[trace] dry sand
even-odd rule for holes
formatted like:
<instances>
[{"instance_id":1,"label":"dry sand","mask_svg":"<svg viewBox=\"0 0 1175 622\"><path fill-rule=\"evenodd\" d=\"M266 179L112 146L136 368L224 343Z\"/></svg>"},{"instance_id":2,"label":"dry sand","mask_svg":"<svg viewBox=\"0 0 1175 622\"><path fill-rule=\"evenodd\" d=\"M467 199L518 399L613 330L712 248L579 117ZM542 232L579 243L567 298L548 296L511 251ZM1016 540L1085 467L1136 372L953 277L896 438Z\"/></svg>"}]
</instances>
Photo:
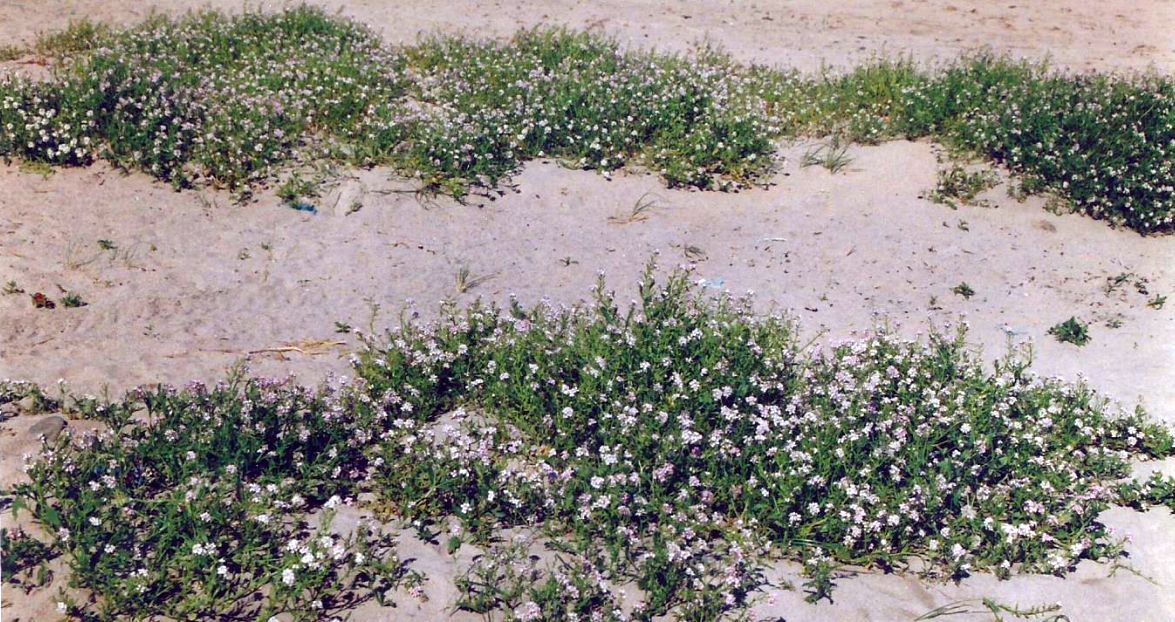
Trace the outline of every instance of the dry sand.
<instances>
[{"instance_id":1,"label":"dry sand","mask_svg":"<svg viewBox=\"0 0 1175 622\"><path fill-rule=\"evenodd\" d=\"M985 47L1032 59L1050 58L1059 65L1075 69L1138 70L1154 67L1169 72L1175 65L1175 5L1169 0L1007 0L1000 2L957 0L854 0L834 2L823 0L491 0L311 0L307 3L338 11L369 24L392 42L412 41L420 33L440 31L499 37L536 24L558 24L607 32L632 45L680 51L703 39L719 43L740 59L814 70L826 65L843 68L877 55L907 55L921 61L947 60L961 52ZM126 24L138 21L155 11L174 15L195 8L209 7L232 11L246 6L267 9L280 8L293 2L225 0L5 0L0 3L0 44L31 41L37 33L60 28L80 18Z\"/></svg>"},{"instance_id":2,"label":"dry sand","mask_svg":"<svg viewBox=\"0 0 1175 622\"><path fill-rule=\"evenodd\" d=\"M586 295L600 270L621 293L630 293L646 259L658 250L663 268L689 262L713 290L755 291L760 308L793 311L808 334L828 342L887 323L907 335L965 319L972 340L994 358L1011 343L1033 345L1038 372L1087 382L1128 408L1141 403L1156 417L1175 425L1175 304L1154 310L1132 284L1107 294L1107 278L1126 273L1144 279L1150 294L1175 294L1175 239L1145 237L1079 216L1049 214L1038 197L1017 204L1001 186L983 195L993 206L949 209L922 198L935 183L936 147L926 142L852 148L853 164L841 174L797 166L804 145L786 147L784 164L771 187L730 194L667 190L655 176L627 172L610 178L542 162L529 164L497 200L423 202L385 171L344 171L311 215L284 207L268 192L244 207L213 191L177 192L142 175L123 175L105 166L59 170L46 179L13 166L0 167L0 283L14 281L28 293L74 291L90 304L79 309L34 310L27 295L0 295L0 376L51 385L61 378L75 391L118 393L139 383L217 380L234 363L247 358L254 372L317 382L326 372L345 373L356 339L336 332L336 321L376 330L393 323L411 298L426 316L445 298L465 303L475 298L574 301ZM810 68L826 63L840 67L881 51L934 61L980 45L1034 58L1049 54L1065 67L1119 70L1172 67L1175 3L1165 1L1070 3L857 2L853 3L609 2L589 3L351 2L343 9L396 40L411 40L420 30L460 30L493 36L548 21L609 31L634 44L676 49L706 35L740 57ZM1112 510L1103 519L1131 541L1129 563L1144 576L1088 562L1066 578L1031 576L1000 582L989 576L974 576L957 585L936 585L894 575L866 574L840 581L835 604L807 605L798 591L775 590L754 612L794 620L908 620L954 600L986 596L1020 606L1060 601L1071 620L1175 620L1175 519L1168 510ZM143 17L149 2L0 2L0 45L80 17L127 22ZM364 611L357 619L440 619L452 604L451 577L461 566L438 548L406 540L419 569L431 575L428 603L405 600L397 611ZM20 454L37 451L28 416L0 422L0 483L19 477ZM5 586L3 619L52 620L53 588L24 595ZM1058 343L1045 331L1073 314L1091 322L1093 341L1084 348ZM487 279L465 295L455 292L455 273L463 267ZM617 223L643 197L657 202L644 221ZM780 565L771 576L797 583L794 566ZM965 280L977 293L969 301L949 291ZM205 4L159 4L168 12ZM99 239L114 241L118 250L99 249ZM206 3L236 9L239 1Z\"/></svg>"}]
</instances>

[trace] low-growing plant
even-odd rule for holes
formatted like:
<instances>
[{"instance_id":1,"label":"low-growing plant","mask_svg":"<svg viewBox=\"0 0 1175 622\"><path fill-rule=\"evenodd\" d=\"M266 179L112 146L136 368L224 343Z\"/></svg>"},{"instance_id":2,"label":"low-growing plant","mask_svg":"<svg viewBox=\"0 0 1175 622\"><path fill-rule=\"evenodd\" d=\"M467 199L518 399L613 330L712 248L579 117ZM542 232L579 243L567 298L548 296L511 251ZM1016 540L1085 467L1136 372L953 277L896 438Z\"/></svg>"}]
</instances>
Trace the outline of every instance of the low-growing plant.
<instances>
[{"instance_id":1,"label":"low-growing plant","mask_svg":"<svg viewBox=\"0 0 1175 622\"><path fill-rule=\"evenodd\" d=\"M42 292L36 292L30 296L34 308L43 309L56 309L56 303Z\"/></svg>"},{"instance_id":2,"label":"low-growing plant","mask_svg":"<svg viewBox=\"0 0 1175 622\"><path fill-rule=\"evenodd\" d=\"M284 182L278 186L276 193L277 197L286 203L293 206L303 202L307 199L317 198L319 195L318 184L313 180L302 177L299 173L294 173Z\"/></svg>"},{"instance_id":3,"label":"low-growing plant","mask_svg":"<svg viewBox=\"0 0 1175 622\"><path fill-rule=\"evenodd\" d=\"M49 56L62 57L75 55L92 51L114 41L114 32L108 25L83 19L79 21L71 21L65 29L43 35L36 41L33 47L37 53Z\"/></svg>"},{"instance_id":4,"label":"low-growing plant","mask_svg":"<svg viewBox=\"0 0 1175 622\"><path fill-rule=\"evenodd\" d=\"M496 276L492 274L474 274L468 266L461 266L456 273L454 285L457 293L462 294L466 293Z\"/></svg>"},{"instance_id":5,"label":"low-growing plant","mask_svg":"<svg viewBox=\"0 0 1175 622\"><path fill-rule=\"evenodd\" d=\"M615 622L627 619L614 595L606 589L608 580L589 563L571 562L558 558L548 564L540 564L540 559L527 551L529 542L524 540L494 545L484 554L477 557L472 565L455 581L460 597L456 604L457 608L488 615L496 611L504 611L508 620L526 621L539 620L556 622L586 619Z\"/></svg>"},{"instance_id":6,"label":"low-growing plant","mask_svg":"<svg viewBox=\"0 0 1175 622\"><path fill-rule=\"evenodd\" d=\"M841 141L839 137L835 137L828 142L805 152L801 159L801 165L805 167L812 166L820 166L835 174L846 168L852 162L852 158L847 155L848 146Z\"/></svg>"},{"instance_id":7,"label":"low-growing plant","mask_svg":"<svg viewBox=\"0 0 1175 622\"><path fill-rule=\"evenodd\" d=\"M16 60L20 58L26 54L26 49L17 45L0 45L0 62L4 62Z\"/></svg>"},{"instance_id":8,"label":"low-growing plant","mask_svg":"<svg viewBox=\"0 0 1175 622\"><path fill-rule=\"evenodd\" d=\"M1091 338L1089 333L1088 324L1082 322L1075 317L1071 318L1055 325L1048 330L1048 334L1052 335L1059 341L1067 343L1071 343L1078 346L1083 346L1087 344Z\"/></svg>"},{"instance_id":9,"label":"low-growing plant","mask_svg":"<svg viewBox=\"0 0 1175 622\"><path fill-rule=\"evenodd\" d=\"M629 210L620 215L609 217L608 221L617 224L629 224L646 220L649 216L649 212L660 207L660 204L657 197L649 195L651 193L645 193L637 200Z\"/></svg>"},{"instance_id":10,"label":"low-growing plant","mask_svg":"<svg viewBox=\"0 0 1175 622\"><path fill-rule=\"evenodd\" d=\"M956 164L945 170L940 170L937 184L934 190L929 195L930 200L956 209L961 205L980 205L976 201L976 197L982 192L994 186L998 180L994 173L986 170L971 171L960 165Z\"/></svg>"},{"instance_id":11,"label":"low-growing plant","mask_svg":"<svg viewBox=\"0 0 1175 622\"><path fill-rule=\"evenodd\" d=\"M357 23L303 6L272 14L203 12L176 19L155 18L121 31L84 23L42 40L41 47L65 55L50 81L0 76L0 156L59 165L87 164L101 157L185 187L200 183L228 186L244 197L252 184L274 176L287 164L321 155L352 164L388 164L419 179L425 190L464 196L475 185L494 185L529 160L552 157L572 167L608 171L634 163L657 172L671 185L723 190L754 183L773 169L777 139L834 136L804 159L836 171L847 165L846 143L932 136L957 152L983 156L1010 169L1024 192L1050 192L1079 212L1145 233L1169 231L1175 223L1174 84L1168 76L1069 75L1045 67L985 54L972 55L931 71L904 61L872 63L842 74L806 75L763 66L742 66L710 47L687 56L622 49L616 41L589 33L547 29L525 30L504 43L441 35L394 48ZM942 184L944 201L989 182L952 168Z\"/></svg>"},{"instance_id":12,"label":"low-growing plant","mask_svg":"<svg viewBox=\"0 0 1175 622\"><path fill-rule=\"evenodd\" d=\"M65 292L60 299L61 305L66 308L79 308L87 305L80 295L74 292Z\"/></svg>"},{"instance_id":13,"label":"low-growing plant","mask_svg":"<svg viewBox=\"0 0 1175 622\"><path fill-rule=\"evenodd\" d=\"M0 290L4 295L12 295L24 293L25 290L19 286L15 280L9 280L4 286L2 290Z\"/></svg>"},{"instance_id":14,"label":"low-growing plant","mask_svg":"<svg viewBox=\"0 0 1175 622\"><path fill-rule=\"evenodd\" d=\"M990 614L992 622L1003 622L1008 615L1017 620L1027 620L1039 622L1069 622L1069 618L1059 612L1063 609L1059 603L1054 603L1031 606L1009 605L987 597L976 599L954 601L931 610L914 619L914 622L919 622L953 616L986 613Z\"/></svg>"},{"instance_id":15,"label":"low-growing plant","mask_svg":"<svg viewBox=\"0 0 1175 622\"><path fill-rule=\"evenodd\" d=\"M967 282L962 282L952 288L951 292L966 299L969 299L975 295L975 291Z\"/></svg>"},{"instance_id":16,"label":"low-growing plant","mask_svg":"<svg viewBox=\"0 0 1175 622\"><path fill-rule=\"evenodd\" d=\"M344 480L355 475L359 448L346 449L352 425L373 415L362 408L339 418L331 413L352 398L334 390L319 394L280 384L235 379L211 389L192 384L183 394L168 388L137 391L121 403L81 402L83 413L106 423L109 430L78 445L64 435L47 446L30 471L30 482L17 485L15 511L30 510L54 539L52 546L67 557L72 583L101 595L100 603L65 604L69 614L98 613L102 618L146 619L158 616L180 619L244 616L265 619L284 612L296 619L316 619L365 597L380 597L408 575L394 554L392 540L365 523L342 535L330 531L332 517L351 488ZM146 409L147 425L131 423L134 409ZM306 521L310 511L319 515L313 527Z\"/></svg>"},{"instance_id":17,"label":"low-growing plant","mask_svg":"<svg viewBox=\"0 0 1175 622\"><path fill-rule=\"evenodd\" d=\"M4 561L0 573L0 578L5 582L11 582L20 574L34 568L42 566L45 562L54 557L52 548L18 528L10 532L9 529L0 529L0 556Z\"/></svg>"},{"instance_id":18,"label":"low-growing plant","mask_svg":"<svg viewBox=\"0 0 1175 622\"><path fill-rule=\"evenodd\" d=\"M1162 309L1165 305L1167 301L1167 295L1157 294L1147 300L1147 306L1154 309L1158 310Z\"/></svg>"},{"instance_id":19,"label":"low-growing plant","mask_svg":"<svg viewBox=\"0 0 1175 622\"><path fill-rule=\"evenodd\" d=\"M638 307L622 310L601 288L595 304L571 310L474 307L424 330L406 326L363 357L359 370L411 437L409 444L385 445L378 482L388 500L414 520L459 519L473 537L486 540L496 528L541 523L583 559L594 559L614 577L623 570L647 593L648 616L721 602L718 611L736 609L757 582L756 552L770 546L777 555L805 560L814 599L826 595L837 567L848 564L900 568L914 551L932 562L931 573L958 577L974 570L1064 572L1078 557L1112 555L1114 543L1087 513L1114 501L1113 492L1095 502L1087 496L1128 471L1122 461L1103 471L1111 452L1143 445L1151 456L1171 453L1170 433L1136 418L1107 418L1102 400L1083 389L1035 379L1021 359L1004 359L988 373L958 338L936 337L928 344L913 344L885 334L839 347L830 354L803 353L794 346L790 324L778 318L752 319L744 303L728 299L705 304L679 275L661 287L646 279ZM457 420L433 426L438 416L460 406L478 409L476 418L459 409ZM727 574L726 583L709 584L710 562ZM681 564L699 563L706 572L687 579Z\"/></svg>"},{"instance_id":20,"label":"low-growing plant","mask_svg":"<svg viewBox=\"0 0 1175 622\"><path fill-rule=\"evenodd\" d=\"M479 611L508 608L517 619L608 617L618 599L613 583L632 583L644 597L632 618L710 620L745 610L768 557L801 560L813 599L828 596L841 565L902 571L915 556L928 576L961 577L976 571L1065 573L1082 559L1114 558L1123 552L1098 516L1113 503L1140 507L1169 502L1172 479L1130 482L1132 461L1175 455L1171 431L1138 413L1121 413L1087 387L1038 378L1015 353L988 364L956 332L911 342L886 332L821 348L799 346L793 322L783 316L754 316L749 298L706 297L686 271L658 280L651 265L640 284L637 303L623 308L600 280L594 300L572 307L473 304L463 311L447 304L435 323L405 322L385 337L365 333L354 380L332 380L317 390L236 376L216 387L139 389L119 401L79 400L78 414L106 423L107 431L79 442L65 434L47 446L16 490L17 510L29 509L68 563L72 584L95 594L94 600L66 605L71 614L139 619L285 615L317 619L365 596L379 598L411 578L377 528L368 524L349 536L332 533L329 517L363 494L374 509L433 534L437 523L490 550L460 585L463 605ZM566 565L532 565L515 554L494 554L493 535L509 528L533 530L558 550Z\"/></svg>"}]
</instances>

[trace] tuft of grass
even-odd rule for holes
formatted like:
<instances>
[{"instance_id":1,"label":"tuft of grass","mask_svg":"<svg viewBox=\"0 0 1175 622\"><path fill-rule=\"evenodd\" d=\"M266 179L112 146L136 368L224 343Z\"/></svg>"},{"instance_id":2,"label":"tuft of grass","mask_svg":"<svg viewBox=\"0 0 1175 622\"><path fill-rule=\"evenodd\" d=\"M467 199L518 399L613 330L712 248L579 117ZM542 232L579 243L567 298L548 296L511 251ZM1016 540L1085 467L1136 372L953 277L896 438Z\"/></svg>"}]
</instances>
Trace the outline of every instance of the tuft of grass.
<instances>
[{"instance_id":1,"label":"tuft of grass","mask_svg":"<svg viewBox=\"0 0 1175 622\"><path fill-rule=\"evenodd\" d=\"M1167 301L1167 295L1156 294L1147 301L1147 306L1153 309L1159 310L1163 308Z\"/></svg>"},{"instance_id":2,"label":"tuft of grass","mask_svg":"<svg viewBox=\"0 0 1175 622\"><path fill-rule=\"evenodd\" d=\"M468 266L463 266L455 273L455 288L458 294L463 294L468 292L485 282L496 276L492 274L479 275L473 274Z\"/></svg>"},{"instance_id":3,"label":"tuft of grass","mask_svg":"<svg viewBox=\"0 0 1175 622\"><path fill-rule=\"evenodd\" d=\"M21 160L19 168L22 172L30 174L40 175L43 179L47 179L55 173L55 169L48 163L37 161Z\"/></svg>"},{"instance_id":4,"label":"tuft of grass","mask_svg":"<svg viewBox=\"0 0 1175 622\"><path fill-rule=\"evenodd\" d=\"M103 250L110 251L117 251L118 247L116 243L111 240L107 239L99 239L97 242L98 246Z\"/></svg>"},{"instance_id":5,"label":"tuft of grass","mask_svg":"<svg viewBox=\"0 0 1175 622\"><path fill-rule=\"evenodd\" d=\"M890 138L933 137L957 152L978 155L1005 166L1021 180L1022 191L1055 193L1076 211L1145 233L1169 231L1175 226L1174 83L1166 76L1069 75L1040 66L984 54L963 57L932 72L908 62L880 61L843 74L807 75L759 66L742 66L712 48L687 56L622 49L616 41L588 33L554 29L529 29L504 42L441 36L394 48L357 23L303 5L274 14L201 12L176 20L157 18L118 32L85 22L43 40L45 48L66 55L50 82L0 77L0 156L59 165L84 165L102 157L182 186L205 183L228 186L241 195L291 162L315 155L357 165L387 164L418 178L426 190L464 196L475 186L494 186L528 160L548 157L579 168L607 171L633 164L658 172L669 185L728 190L757 182L773 169L776 140L829 135L835 139L805 158L835 171L845 167L847 142L875 143ZM975 180L947 181L967 189Z\"/></svg>"},{"instance_id":6,"label":"tuft of grass","mask_svg":"<svg viewBox=\"0 0 1175 622\"><path fill-rule=\"evenodd\" d=\"M928 195L931 201L957 209L959 205L982 205L976 202L976 197L982 192L995 186L998 180L994 172L985 170L970 171L958 164L954 164L950 168L939 171L937 184L934 190Z\"/></svg>"},{"instance_id":7,"label":"tuft of grass","mask_svg":"<svg viewBox=\"0 0 1175 622\"><path fill-rule=\"evenodd\" d=\"M623 214L609 217L608 221L615 224L629 224L642 221L647 220L651 211L657 209L661 206L658 198L650 193L645 193L639 198L628 211Z\"/></svg>"},{"instance_id":8,"label":"tuft of grass","mask_svg":"<svg viewBox=\"0 0 1175 622\"><path fill-rule=\"evenodd\" d=\"M77 21L71 21L64 30L41 35L33 45L33 49L39 54L61 58L91 52L105 45L114 43L114 32L108 25L84 19Z\"/></svg>"},{"instance_id":9,"label":"tuft of grass","mask_svg":"<svg viewBox=\"0 0 1175 622\"><path fill-rule=\"evenodd\" d=\"M14 45L0 45L0 62L5 62L17 60L24 56L27 52L25 47Z\"/></svg>"},{"instance_id":10,"label":"tuft of grass","mask_svg":"<svg viewBox=\"0 0 1175 622\"><path fill-rule=\"evenodd\" d=\"M26 291L19 286L15 280L9 280L0 291L5 295L11 295L24 293Z\"/></svg>"},{"instance_id":11,"label":"tuft of grass","mask_svg":"<svg viewBox=\"0 0 1175 622\"><path fill-rule=\"evenodd\" d=\"M1085 346L1091 339L1087 323L1080 322L1076 317L1072 317L1065 321L1057 324L1048 330L1048 334L1053 335L1058 341L1066 343L1071 343L1078 346Z\"/></svg>"},{"instance_id":12,"label":"tuft of grass","mask_svg":"<svg viewBox=\"0 0 1175 622\"><path fill-rule=\"evenodd\" d=\"M801 165L805 167L812 166L820 166L835 174L846 168L853 160L847 155L848 145L843 143L839 138L835 138L814 149L809 150L802 156Z\"/></svg>"}]
</instances>

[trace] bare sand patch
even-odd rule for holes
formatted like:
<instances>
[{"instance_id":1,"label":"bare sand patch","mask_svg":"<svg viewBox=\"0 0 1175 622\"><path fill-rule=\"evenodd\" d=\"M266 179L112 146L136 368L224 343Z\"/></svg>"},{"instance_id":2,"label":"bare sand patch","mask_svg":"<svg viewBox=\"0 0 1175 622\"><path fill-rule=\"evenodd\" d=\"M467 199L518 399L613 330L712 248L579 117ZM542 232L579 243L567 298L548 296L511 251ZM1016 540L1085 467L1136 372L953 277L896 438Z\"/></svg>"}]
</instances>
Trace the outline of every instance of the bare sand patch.
<instances>
[{"instance_id":1,"label":"bare sand patch","mask_svg":"<svg viewBox=\"0 0 1175 622\"><path fill-rule=\"evenodd\" d=\"M628 44L682 52L703 39L720 44L739 59L813 70L826 66L848 67L877 55L907 55L924 63L948 59L964 51L985 48L1029 59L1051 58L1057 65L1077 70L1143 70L1152 67L1167 73L1175 66L1175 6L1165 0L1111 0L1104 2L1047 1L996 3L955 0L862 0L834 3L812 0L729 2L720 0L640 1L601 0L596 2L505 0L488 1L414 0L407 2L314 0L309 2L368 23L392 42L412 42L421 32L462 32L482 36L505 37L526 26L557 24L612 33ZM124 24L136 23L154 12L177 15L193 8L243 9L241 0L145 2L86 0L14 0L0 5L0 44L31 41L39 32L63 28L70 20L87 19ZM248 4L250 8L277 9L292 3L268 1Z\"/></svg>"},{"instance_id":2,"label":"bare sand patch","mask_svg":"<svg viewBox=\"0 0 1175 622\"><path fill-rule=\"evenodd\" d=\"M0 296L0 376L51 385L61 378L75 391L118 393L140 383L215 381L242 359L259 375L294 375L312 384L326 373L346 374L355 336L337 332L340 323L376 332L396 323L405 308L433 315L440 301L504 300L575 302L585 296L601 270L621 293L631 293L645 261L656 252L663 268L688 263L709 289L754 292L761 309L793 312L808 335L827 342L887 324L908 335L966 321L972 340L994 358L1012 344L1032 344L1039 373L1075 380L1081 378L1127 407L1141 402L1159 419L1174 422L1175 323L1169 309L1155 310L1132 288L1105 291L1109 278L1137 274L1154 293L1175 290L1170 239L1116 230L1082 216L1049 214L1039 198L1017 203L1000 186L983 195L993 206L950 209L923 198L935 182L936 147L929 143L895 142L850 150L854 162L840 175L798 164L803 145L790 147L771 187L730 193L669 190L654 176L627 172L607 177L543 162L529 164L508 187L464 205L398 191L412 186L381 171L344 171L318 203L317 215L292 210L268 193L244 207L211 190L177 192L140 174L124 175L103 166L60 170L45 179L10 166L0 170L6 201L0 224L6 242L0 257L0 282L16 281L26 293ZM970 578L957 585L926 584L916 578L868 573L841 580L834 604L806 605L800 592L775 590L755 611L795 619L910 619L946 603L985 596L1021 604L1061 601L1072 619L1113 619L1126 610L1137 620L1163 620L1174 610L1171 534L1175 524L1170 512L1113 510L1104 519L1132 541L1128 563L1155 582L1109 566L1085 562L1069 577ZM426 604L409 598L399 611L410 619L431 619L451 605L451 585L433 580L425 587L436 592ZM1055 341L1046 330L1072 314L1092 322L1093 342L1083 348ZM79 292L87 306L37 310L28 299L35 292ZM43 588L17 605L44 612L51 602ZM480 283L462 294L455 281L462 268ZM429 566L435 572L457 567L437 549ZM24 418L3 423L6 435L24 434ZM964 280L977 292L969 300L950 291ZM26 437L8 454L35 452L35 440ZM795 583L797 569L783 564L777 577ZM638 219L628 218L638 201L651 205Z\"/></svg>"}]
</instances>

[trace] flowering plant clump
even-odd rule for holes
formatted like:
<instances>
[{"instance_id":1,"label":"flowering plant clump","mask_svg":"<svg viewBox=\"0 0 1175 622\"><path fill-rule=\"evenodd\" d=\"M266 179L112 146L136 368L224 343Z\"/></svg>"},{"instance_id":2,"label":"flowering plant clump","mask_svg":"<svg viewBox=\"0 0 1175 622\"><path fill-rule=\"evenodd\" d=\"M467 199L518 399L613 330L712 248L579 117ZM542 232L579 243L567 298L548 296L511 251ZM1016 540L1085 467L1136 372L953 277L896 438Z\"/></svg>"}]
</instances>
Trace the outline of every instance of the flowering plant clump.
<instances>
[{"instance_id":1,"label":"flowering plant clump","mask_svg":"<svg viewBox=\"0 0 1175 622\"><path fill-rule=\"evenodd\" d=\"M709 48L687 56L624 50L614 41L596 35L549 29L525 30L504 43L444 36L401 47L387 46L363 26L301 6L273 14L248 13L232 17L209 11L173 21L157 18L124 31L76 27L76 36L47 37L39 48L63 48L61 61L47 83L0 76L0 154L56 164L84 164L101 157L182 185L205 181L242 190L279 172L280 166L318 154L361 165L387 164L421 179L428 189L461 195L477 184L494 184L530 159L555 158L575 167L607 171L634 163L658 172L671 184L724 190L753 182L771 170L776 139L826 133L870 144L887 138L929 136L1002 163L1021 178L1026 190L1049 190L1069 200L1076 211L1145 233L1171 230L1175 220L1175 87L1168 77L1073 76L991 55L972 55L930 72L906 62L876 62L841 75L811 76L764 66L744 66Z\"/></svg>"},{"instance_id":2,"label":"flowering plant clump","mask_svg":"<svg viewBox=\"0 0 1175 622\"><path fill-rule=\"evenodd\" d=\"M570 536L582 554L637 577L654 611L707 593L707 559L720 559L710 570L728 572L719 591L726 606L741 604L754 580L754 563L740 566L762 537L783 556L896 569L916 555L950 577L976 570L1062 572L1082 558L1110 555L1114 545L1095 517L1120 495L1114 481L1127 475L1128 457L1171 454L1171 433L1137 415L1111 419L1090 390L1035 378L1022 360L1007 357L988 373L957 337L933 336L925 343L906 342L884 333L816 354L795 348L786 320L751 317L745 301L699 302L680 274L660 289L647 277L640 306L622 311L602 289L594 307L560 311L543 307L527 312L479 307L428 330L404 330L387 349L370 351L359 368L388 409L410 413L399 426L422 431L384 451L383 488L412 516L458 516L477 534L489 517L497 525L543 520ZM444 462L421 484L398 475L436 453L415 398L425 393L438 410L474 405L499 422L493 433L481 428L456 443L446 440Z\"/></svg>"},{"instance_id":3,"label":"flowering plant clump","mask_svg":"<svg viewBox=\"0 0 1175 622\"><path fill-rule=\"evenodd\" d=\"M62 435L30 469L16 495L53 537L48 546L69 560L75 584L95 593L95 602L71 608L114 616L209 616L253 606L259 616L285 612L312 618L362 593L379 596L412 578L373 526L342 537L329 530L329 513L346 500L370 496L370 509L430 532L430 525L449 524L450 548L467 539L486 546L506 529L532 530L559 552L560 564L543 566L512 547L492 549L460 580L461 606L478 611L500 609L511 619L649 619L670 613L682 619L713 620L742 611L755 596L767 558L801 560L812 601L827 595L838 567L852 565L902 571L914 557L929 576L960 577L975 571L1064 573L1080 560L1114 558L1121 547L1096 517L1113 503L1140 507L1171 503L1172 479L1128 480L1130 461L1175 455L1171 432L1138 414L1116 413L1086 387L1036 378L1022 359L1010 355L988 368L966 347L962 333L906 342L886 332L820 349L798 347L790 321L752 315L749 299L704 299L681 271L658 284L651 265L640 286L640 301L624 309L600 282L594 302L569 308L475 305L463 312L449 307L436 324L406 324L385 338L366 336L368 347L356 360L358 379L311 390L280 383L240 379L212 388L141 390L116 403L81 402L88 415L106 421L111 431L79 442ZM626 603L620 586L636 586L641 600ZM257 590L267 594L261 602L243 598ZM311 529L307 516L328 515Z\"/></svg>"},{"instance_id":4,"label":"flowering plant clump","mask_svg":"<svg viewBox=\"0 0 1175 622\"><path fill-rule=\"evenodd\" d=\"M779 132L757 98L750 95L739 72L732 72L729 60L712 53L690 59L666 55L623 52L614 42L590 35L557 30L529 30L519 34L506 44L443 38L426 41L407 52L416 97L433 111L433 122L412 146L413 166L429 175L458 179L485 178L493 182L525 160L541 157L560 158L577 167L611 171L635 160L660 172L672 184L709 188L747 181L771 164L772 140Z\"/></svg>"},{"instance_id":5,"label":"flowering plant clump","mask_svg":"<svg viewBox=\"0 0 1175 622\"><path fill-rule=\"evenodd\" d=\"M94 610L102 619L165 616L176 620L236 616L265 619L286 612L298 619L318 619L369 596L379 598L409 576L392 552L393 542L371 525L361 525L350 534L335 534L329 526L343 498L349 498L363 469L361 428L371 413L343 391L328 389L318 393L273 382L235 381L210 389L195 384L180 392L165 388L138 391L123 402L109 404L85 403L85 413L109 424L109 431L74 441L63 436L49 445L27 471L32 482L16 486L16 510L28 507L52 538L52 549L68 558L72 583L96 593L99 602L79 604L64 599L62 610L78 614ZM142 418L131 419L136 408Z\"/></svg>"},{"instance_id":6,"label":"flowering plant clump","mask_svg":"<svg viewBox=\"0 0 1175 622\"><path fill-rule=\"evenodd\" d=\"M56 164L86 164L99 156L183 186L202 180L235 188L273 175L274 166L290 159L316 135L346 135L365 123L373 102L394 102L403 90L398 60L374 34L353 23L331 18L316 9L296 8L271 16L249 13L230 19L216 13L201 13L175 21L157 19L101 40L94 48L57 67L51 82L34 82L8 77L0 85L0 152Z\"/></svg>"}]
</instances>

